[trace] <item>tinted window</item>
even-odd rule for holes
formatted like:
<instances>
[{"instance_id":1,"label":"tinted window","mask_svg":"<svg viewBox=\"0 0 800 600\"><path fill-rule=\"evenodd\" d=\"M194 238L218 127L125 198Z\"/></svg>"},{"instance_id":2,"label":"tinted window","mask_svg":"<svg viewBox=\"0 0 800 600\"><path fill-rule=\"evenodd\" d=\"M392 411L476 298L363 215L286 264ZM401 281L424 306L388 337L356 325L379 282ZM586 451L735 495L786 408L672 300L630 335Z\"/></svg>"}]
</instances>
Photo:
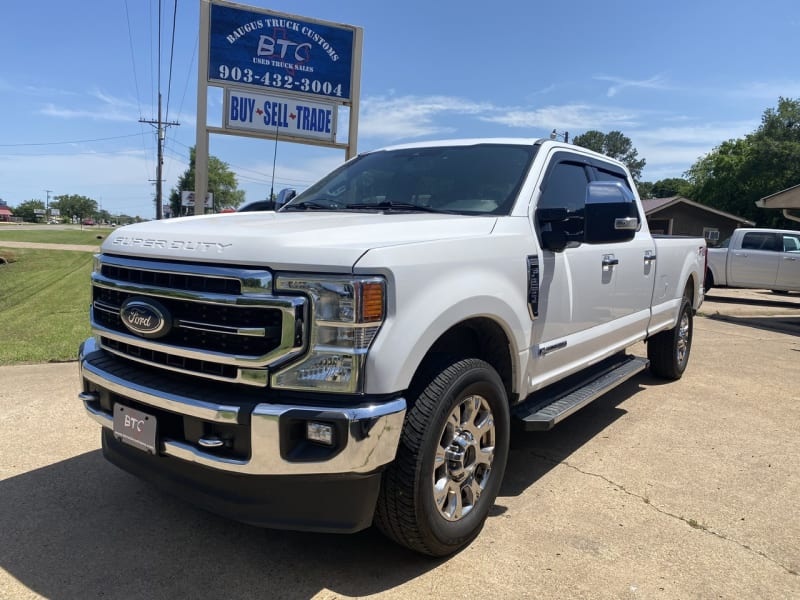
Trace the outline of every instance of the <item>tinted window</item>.
<instances>
[{"instance_id":1,"label":"tinted window","mask_svg":"<svg viewBox=\"0 0 800 600\"><path fill-rule=\"evenodd\" d=\"M628 179L624 173L600 168L595 168L594 170L596 179L600 181L610 181L622 183L630 190L630 185Z\"/></svg>"},{"instance_id":2,"label":"tinted window","mask_svg":"<svg viewBox=\"0 0 800 600\"><path fill-rule=\"evenodd\" d=\"M586 190L588 179L586 168L582 164L563 161L552 166L544 183L544 188L536 208L565 208L572 212L578 212L583 210L585 204Z\"/></svg>"},{"instance_id":3,"label":"tinted window","mask_svg":"<svg viewBox=\"0 0 800 600\"><path fill-rule=\"evenodd\" d=\"M769 232L749 232L744 235L742 245L742 249L776 251L783 251L782 245L779 247L777 235Z\"/></svg>"},{"instance_id":4,"label":"tinted window","mask_svg":"<svg viewBox=\"0 0 800 600\"><path fill-rule=\"evenodd\" d=\"M307 205L326 210L365 210L402 205L406 209L420 208L462 214L509 214L537 149L531 145L477 144L468 146L425 147L378 151L362 155L333 172L285 205L281 210L290 210Z\"/></svg>"}]
</instances>

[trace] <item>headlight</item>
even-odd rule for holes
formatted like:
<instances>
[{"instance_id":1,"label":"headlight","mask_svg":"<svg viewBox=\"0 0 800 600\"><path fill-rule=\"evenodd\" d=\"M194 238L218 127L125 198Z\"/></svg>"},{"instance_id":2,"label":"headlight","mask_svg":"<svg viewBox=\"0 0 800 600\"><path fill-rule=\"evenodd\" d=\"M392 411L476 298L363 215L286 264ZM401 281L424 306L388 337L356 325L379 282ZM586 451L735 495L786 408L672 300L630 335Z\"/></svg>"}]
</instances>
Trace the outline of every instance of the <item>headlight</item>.
<instances>
[{"instance_id":1,"label":"headlight","mask_svg":"<svg viewBox=\"0 0 800 600\"><path fill-rule=\"evenodd\" d=\"M367 352L384 319L385 311L385 280L379 277L350 278L317 276L277 276L276 290L288 292L301 292L311 299L311 325L309 335L309 353L303 360L273 374L271 378L272 387L278 389L313 389L330 392L357 393L363 389L363 370Z\"/></svg>"}]
</instances>

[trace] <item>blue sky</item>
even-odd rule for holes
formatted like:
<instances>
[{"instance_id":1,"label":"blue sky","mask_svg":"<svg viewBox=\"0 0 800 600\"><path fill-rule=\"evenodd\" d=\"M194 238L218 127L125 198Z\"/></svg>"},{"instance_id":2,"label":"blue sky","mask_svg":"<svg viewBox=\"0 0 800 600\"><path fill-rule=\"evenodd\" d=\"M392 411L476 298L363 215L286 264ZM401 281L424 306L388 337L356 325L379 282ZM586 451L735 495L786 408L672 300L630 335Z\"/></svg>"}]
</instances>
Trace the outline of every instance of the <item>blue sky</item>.
<instances>
[{"instance_id":1,"label":"blue sky","mask_svg":"<svg viewBox=\"0 0 800 600\"><path fill-rule=\"evenodd\" d=\"M643 180L680 176L697 159L726 139L743 136L758 126L763 109L777 105L778 96L800 98L800 5L796 0L628 2L624 1L523 2L425 1L253 1L252 6L364 27L364 43L358 149L365 150L399 142L441 138L496 136L544 137L554 128L575 135L590 129L623 131L647 161ZM23 201L62 194L80 194L95 198L108 212L152 217L156 160L155 128L138 120L156 118L158 0L83 0L77 3L4 1L0 16L0 197L13 206ZM173 0L162 0L161 87L168 119L181 122L167 130L164 169L166 196L188 164L189 147L195 144L199 0L178 0L172 76L169 80ZM212 134L210 152L230 165L249 201L266 198L272 185L273 141ZM342 150L279 142L274 187L303 188L345 159ZM222 116L222 92L209 93L209 125L219 124Z\"/></svg>"}]
</instances>

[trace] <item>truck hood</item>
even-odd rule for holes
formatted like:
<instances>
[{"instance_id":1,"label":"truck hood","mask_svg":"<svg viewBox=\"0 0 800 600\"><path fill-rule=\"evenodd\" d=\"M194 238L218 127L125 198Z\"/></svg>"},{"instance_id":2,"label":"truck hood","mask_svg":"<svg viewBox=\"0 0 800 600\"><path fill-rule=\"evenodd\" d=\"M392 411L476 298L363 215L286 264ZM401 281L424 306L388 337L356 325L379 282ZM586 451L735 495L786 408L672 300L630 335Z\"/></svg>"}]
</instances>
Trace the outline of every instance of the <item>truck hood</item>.
<instances>
[{"instance_id":1,"label":"truck hood","mask_svg":"<svg viewBox=\"0 0 800 600\"><path fill-rule=\"evenodd\" d=\"M374 248L446 239L484 236L490 233L496 222L496 217L440 215L424 213L304 212L246 212L181 218L147 222L116 229L101 246L103 253L173 260L266 266L279 270L350 270L364 253Z\"/></svg>"}]
</instances>

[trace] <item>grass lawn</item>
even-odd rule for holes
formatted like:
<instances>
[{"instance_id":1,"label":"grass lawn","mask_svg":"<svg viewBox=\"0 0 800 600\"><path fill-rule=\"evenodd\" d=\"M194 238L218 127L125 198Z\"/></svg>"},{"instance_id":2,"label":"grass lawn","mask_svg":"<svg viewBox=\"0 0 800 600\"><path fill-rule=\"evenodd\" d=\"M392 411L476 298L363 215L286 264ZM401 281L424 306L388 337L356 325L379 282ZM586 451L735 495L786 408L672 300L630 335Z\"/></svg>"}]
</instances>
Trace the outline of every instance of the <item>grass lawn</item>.
<instances>
[{"instance_id":1,"label":"grass lawn","mask_svg":"<svg viewBox=\"0 0 800 600\"><path fill-rule=\"evenodd\" d=\"M0 365L75 360L79 343L90 335L88 310L90 302L90 278L93 256L91 252L60 251L13 248L4 250L0 239L0 255L14 261L0 266ZM3 239L7 233L21 234L13 239L24 241L52 241L51 235L63 239L62 243L92 243L85 237L66 237L83 233L91 237L96 232L64 231L41 232L35 231L6 232L0 230ZM32 239L35 234L41 234L48 239Z\"/></svg>"},{"instance_id":2,"label":"grass lawn","mask_svg":"<svg viewBox=\"0 0 800 600\"><path fill-rule=\"evenodd\" d=\"M48 229L45 225L40 229L17 230L7 227L0 228L0 244L3 240L42 243L100 245L113 229L106 228L85 227L82 231L78 229Z\"/></svg>"}]
</instances>

